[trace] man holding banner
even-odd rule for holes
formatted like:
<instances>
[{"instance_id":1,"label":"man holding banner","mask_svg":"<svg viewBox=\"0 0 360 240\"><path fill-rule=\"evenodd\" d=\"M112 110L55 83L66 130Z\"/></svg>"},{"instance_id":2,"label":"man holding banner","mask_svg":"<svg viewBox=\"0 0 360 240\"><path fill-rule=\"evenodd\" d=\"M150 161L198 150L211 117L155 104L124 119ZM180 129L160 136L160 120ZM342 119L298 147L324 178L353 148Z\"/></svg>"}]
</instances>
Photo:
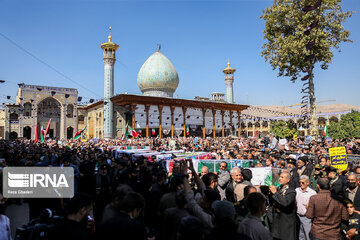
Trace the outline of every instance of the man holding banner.
<instances>
[{"instance_id":1,"label":"man holding banner","mask_svg":"<svg viewBox=\"0 0 360 240\"><path fill-rule=\"evenodd\" d=\"M295 200L296 194L295 190L290 188L289 184L291 177L289 171L283 171L280 175L279 181L281 186L278 188L272 184L269 188L270 192L270 196L269 200L272 207L271 214L273 218L269 220L272 222L271 228L271 232L274 239L289 240L296 240L296 202Z\"/></svg>"}]
</instances>

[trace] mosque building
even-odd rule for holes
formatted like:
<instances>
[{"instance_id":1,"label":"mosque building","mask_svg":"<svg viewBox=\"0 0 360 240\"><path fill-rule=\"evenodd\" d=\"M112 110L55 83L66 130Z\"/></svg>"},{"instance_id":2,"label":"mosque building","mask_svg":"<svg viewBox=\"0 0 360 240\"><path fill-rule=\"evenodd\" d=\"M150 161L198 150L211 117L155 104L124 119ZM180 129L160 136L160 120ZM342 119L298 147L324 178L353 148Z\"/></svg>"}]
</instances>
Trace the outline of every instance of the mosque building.
<instances>
[{"instance_id":1,"label":"mosque building","mask_svg":"<svg viewBox=\"0 0 360 240\"><path fill-rule=\"evenodd\" d=\"M169 59L162 53L159 45L157 50L147 59L140 69L137 76L137 84L143 95L125 94L114 95L114 67L116 60L116 52L120 46L112 42L111 32L108 41L102 44L104 68L104 99L87 105L79 105L80 99L77 89L20 84L17 95L15 104L5 104L4 109L0 109L0 139L13 139L20 138L35 139L35 129L39 130L46 127L51 118L51 122L48 133L50 138L67 139L73 138L77 131L86 128L81 139L98 138L120 138L124 135L127 125L133 128L144 137L152 136L167 137L191 136L212 137L218 136L239 135L255 136L255 131L268 132L269 127L266 121L259 122L246 120L240 120L240 114L250 106L235 103L233 85L235 68L230 67L229 60L226 67L223 71L225 78L226 93L213 92L210 98L196 96L194 100L174 98L174 94L180 82L178 73Z\"/></svg>"},{"instance_id":2,"label":"mosque building","mask_svg":"<svg viewBox=\"0 0 360 240\"><path fill-rule=\"evenodd\" d=\"M158 135L160 137L168 137L193 135L202 136L225 136L236 132L240 133L239 125L241 112L249 106L244 105L234 104L232 86L234 69L230 67L230 63L228 63L228 67L224 69L226 86L227 86L227 101L224 101L223 95L219 94L214 94L214 99L198 99L192 100L173 98L173 95L179 84L179 76L174 66L171 62L160 50L159 44L157 51L148 58L142 66L137 77L137 83L143 95L121 94L115 96L110 99L112 103L122 109L126 116L122 121L127 123L134 129L139 132L144 136ZM115 129L123 134L123 129ZM119 137L119 133L115 136Z\"/></svg>"}]
</instances>

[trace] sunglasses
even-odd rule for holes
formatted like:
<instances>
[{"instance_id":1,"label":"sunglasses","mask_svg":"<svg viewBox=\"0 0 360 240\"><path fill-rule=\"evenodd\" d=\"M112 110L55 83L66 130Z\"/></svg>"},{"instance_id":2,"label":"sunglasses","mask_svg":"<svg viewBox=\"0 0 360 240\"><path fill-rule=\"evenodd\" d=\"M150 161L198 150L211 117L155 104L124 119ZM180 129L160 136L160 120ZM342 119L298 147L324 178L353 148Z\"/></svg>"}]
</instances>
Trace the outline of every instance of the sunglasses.
<instances>
[{"instance_id":1,"label":"sunglasses","mask_svg":"<svg viewBox=\"0 0 360 240\"><path fill-rule=\"evenodd\" d=\"M306 184L306 182L300 182L300 184Z\"/></svg>"}]
</instances>

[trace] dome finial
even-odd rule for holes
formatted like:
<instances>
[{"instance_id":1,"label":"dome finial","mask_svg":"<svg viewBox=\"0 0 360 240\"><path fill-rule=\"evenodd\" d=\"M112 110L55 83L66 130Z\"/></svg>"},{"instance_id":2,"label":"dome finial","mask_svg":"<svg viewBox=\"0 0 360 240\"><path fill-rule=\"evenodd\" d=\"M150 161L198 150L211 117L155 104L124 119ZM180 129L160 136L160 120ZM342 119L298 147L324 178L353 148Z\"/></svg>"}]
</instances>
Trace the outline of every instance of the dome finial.
<instances>
[{"instance_id":1,"label":"dome finial","mask_svg":"<svg viewBox=\"0 0 360 240\"><path fill-rule=\"evenodd\" d=\"M111 42L112 40L111 31L111 27L110 25L109 30L108 42Z\"/></svg>"},{"instance_id":2,"label":"dome finial","mask_svg":"<svg viewBox=\"0 0 360 240\"><path fill-rule=\"evenodd\" d=\"M228 57L227 67L224 69L223 70L224 73L227 74L232 74L237 70L231 67L230 66L230 61Z\"/></svg>"},{"instance_id":3,"label":"dome finial","mask_svg":"<svg viewBox=\"0 0 360 240\"><path fill-rule=\"evenodd\" d=\"M160 52L161 47L161 43L158 43L157 46L157 52Z\"/></svg>"}]
</instances>

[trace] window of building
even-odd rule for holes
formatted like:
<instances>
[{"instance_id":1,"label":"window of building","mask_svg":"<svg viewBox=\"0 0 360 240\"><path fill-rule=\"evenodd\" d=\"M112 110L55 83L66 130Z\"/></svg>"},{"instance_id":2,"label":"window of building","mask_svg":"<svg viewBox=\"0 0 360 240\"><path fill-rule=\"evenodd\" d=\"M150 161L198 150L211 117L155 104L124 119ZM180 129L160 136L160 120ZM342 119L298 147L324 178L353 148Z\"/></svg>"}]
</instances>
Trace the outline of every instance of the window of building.
<instances>
[{"instance_id":1,"label":"window of building","mask_svg":"<svg viewBox=\"0 0 360 240\"><path fill-rule=\"evenodd\" d=\"M28 117L30 117L32 114L32 107L31 103L28 102L24 104L24 115Z\"/></svg>"},{"instance_id":2,"label":"window of building","mask_svg":"<svg viewBox=\"0 0 360 240\"><path fill-rule=\"evenodd\" d=\"M70 105L67 105L67 112L66 116L69 118L73 118L73 116L74 108L72 104L68 104Z\"/></svg>"},{"instance_id":3,"label":"window of building","mask_svg":"<svg viewBox=\"0 0 360 240\"><path fill-rule=\"evenodd\" d=\"M10 116L10 120L18 120L18 114L16 113L11 113Z\"/></svg>"}]
</instances>

